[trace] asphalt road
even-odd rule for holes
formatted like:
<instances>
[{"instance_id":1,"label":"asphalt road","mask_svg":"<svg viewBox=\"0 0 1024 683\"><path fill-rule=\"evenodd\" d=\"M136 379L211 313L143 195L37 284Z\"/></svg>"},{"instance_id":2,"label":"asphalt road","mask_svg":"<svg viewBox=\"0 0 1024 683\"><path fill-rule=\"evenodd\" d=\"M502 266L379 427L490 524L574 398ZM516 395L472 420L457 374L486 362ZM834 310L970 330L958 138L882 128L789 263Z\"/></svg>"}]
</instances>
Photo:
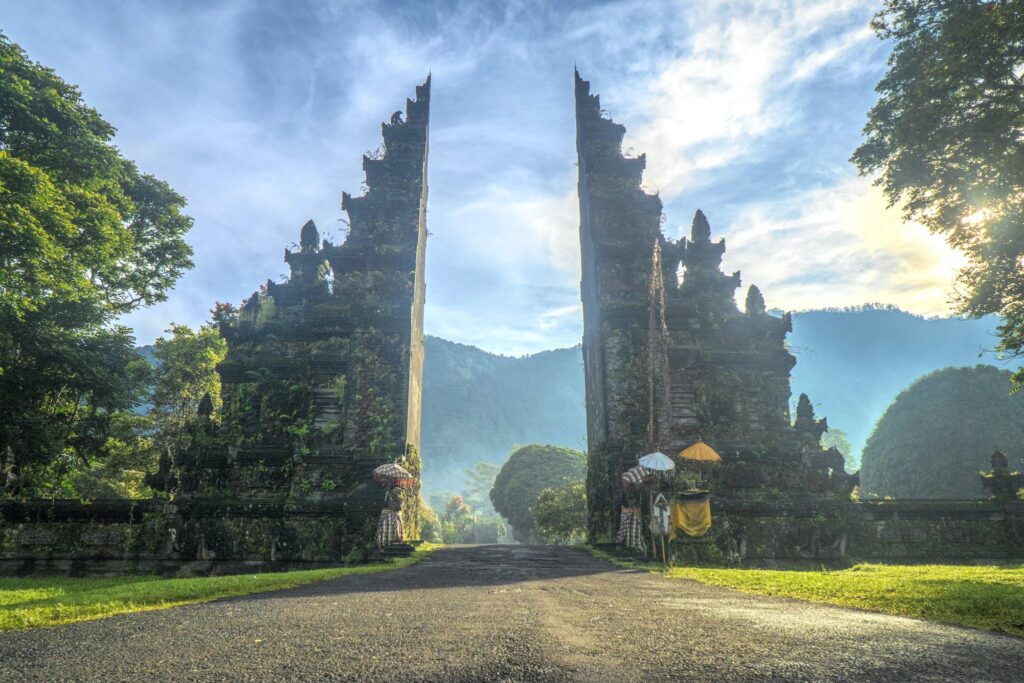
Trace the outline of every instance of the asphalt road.
<instances>
[{"instance_id":1,"label":"asphalt road","mask_svg":"<svg viewBox=\"0 0 1024 683\"><path fill-rule=\"evenodd\" d=\"M527 681L762 681L1024 681L1024 640L910 619L747 594L615 567L579 551L556 547L480 546L441 549L417 565L399 571L349 577L294 589L46 629L0 634L0 681L332 681L336 680Z\"/></svg>"}]
</instances>

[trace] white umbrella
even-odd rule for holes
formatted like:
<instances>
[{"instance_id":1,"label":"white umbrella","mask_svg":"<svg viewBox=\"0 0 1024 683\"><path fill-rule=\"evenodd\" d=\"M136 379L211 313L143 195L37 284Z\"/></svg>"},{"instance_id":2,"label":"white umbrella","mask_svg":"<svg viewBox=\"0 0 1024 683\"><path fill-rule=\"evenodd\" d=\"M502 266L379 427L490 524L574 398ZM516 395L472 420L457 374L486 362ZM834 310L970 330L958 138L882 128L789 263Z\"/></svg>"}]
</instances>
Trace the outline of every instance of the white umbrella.
<instances>
[{"instance_id":1,"label":"white umbrella","mask_svg":"<svg viewBox=\"0 0 1024 683\"><path fill-rule=\"evenodd\" d=\"M654 488L657 487L659 480L665 477L669 477L668 473L675 469L675 463L668 456L661 452L656 451L643 456L638 459L639 465L652 472L656 475L651 482L651 488L649 491L649 504L648 509L652 517L656 514L653 497ZM657 557L657 549L653 526L651 532L652 551L655 557Z\"/></svg>"},{"instance_id":2,"label":"white umbrella","mask_svg":"<svg viewBox=\"0 0 1024 683\"><path fill-rule=\"evenodd\" d=\"M669 471L675 469L675 463L668 456L661 452L653 452L639 458L639 464L645 468L650 470L661 471Z\"/></svg>"}]
</instances>

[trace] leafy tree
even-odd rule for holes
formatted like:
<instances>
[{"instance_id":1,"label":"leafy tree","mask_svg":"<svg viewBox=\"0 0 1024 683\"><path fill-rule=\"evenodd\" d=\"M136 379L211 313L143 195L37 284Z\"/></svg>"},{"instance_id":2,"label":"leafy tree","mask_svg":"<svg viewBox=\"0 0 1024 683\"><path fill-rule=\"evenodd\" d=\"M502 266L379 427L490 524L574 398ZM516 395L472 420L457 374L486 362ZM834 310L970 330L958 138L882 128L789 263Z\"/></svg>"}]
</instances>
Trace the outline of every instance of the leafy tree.
<instances>
[{"instance_id":1,"label":"leafy tree","mask_svg":"<svg viewBox=\"0 0 1024 683\"><path fill-rule=\"evenodd\" d=\"M586 534L587 502L585 480L574 480L557 488L549 487L541 491L533 508L535 535L546 543L553 544L569 544L583 541Z\"/></svg>"},{"instance_id":2,"label":"leafy tree","mask_svg":"<svg viewBox=\"0 0 1024 683\"><path fill-rule=\"evenodd\" d=\"M440 523L442 527L445 543L498 543L507 535L507 530L502 519L495 511L488 497L499 467L490 463L480 462L473 467L465 469L463 475L465 483L462 494L448 491L435 493L430 496L431 505L444 511ZM464 521L466 512L468 512L469 526ZM453 500L459 500L458 504L453 506Z\"/></svg>"},{"instance_id":3,"label":"leafy tree","mask_svg":"<svg viewBox=\"0 0 1024 683\"><path fill-rule=\"evenodd\" d=\"M440 491L438 492L434 492L429 495L429 506L436 511L440 511L443 512L446 507L448 501L452 496L457 495L455 492L449 491Z\"/></svg>"},{"instance_id":4,"label":"leafy tree","mask_svg":"<svg viewBox=\"0 0 1024 683\"><path fill-rule=\"evenodd\" d=\"M506 535L507 531L501 518L494 513L481 515L459 494L444 494L443 512L439 519L440 539L447 543L497 543ZM432 496L432 500L437 498Z\"/></svg>"},{"instance_id":5,"label":"leafy tree","mask_svg":"<svg viewBox=\"0 0 1024 683\"><path fill-rule=\"evenodd\" d=\"M427 505L423 505L420 510L419 518L420 530L420 536L422 540L433 543L439 543L443 542L442 528L440 519L434 509Z\"/></svg>"},{"instance_id":6,"label":"leafy tree","mask_svg":"<svg viewBox=\"0 0 1024 683\"><path fill-rule=\"evenodd\" d=\"M474 521L473 511L460 495L453 495L448 499L441 517L441 524L442 536L445 543L470 543L475 541L472 536Z\"/></svg>"},{"instance_id":7,"label":"leafy tree","mask_svg":"<svg viewBox=\"0 0 1024 683\"><path fill-rule=\"evenodd\" d=\"M475 517L473 532L473 543L490 544L504 542L507 533L507 528L500 516L496 514L493 514Z\"/></svg>"},{"instance_id":8,"label":"leafy tree","mask_svg":"<svg viewBox=\"0 0 1024 683\"><path fill-rule=\"evenodd\" d=\"M71 497L84 499L107 498L149 498L155 494L146 484L145 476L156 469L158 460L158 451L153 432L154 421L151 416L122 411L112 414L110 427L101 457L93 460L87 466L77 462L56 485L56 492L62 497Z\"/></svg>"},{"instance_id":9,"label":"leafy tree","mask_svg":"<svg viewBox=\"0 0 1024 683\"><path fill-rule=\"evenodd\" d=\"M972 368L949 368L926 375L901 393L883 415L868 440L862 455L861 482L865 493L902 498L986 498L978 472L990 469L991 453L998 448L1008 455L1011 470L1024 467L1024 394L1009 395L1010 373L991 366L980 365Z\"/></svg>"},{"instance_id":10,"label":"leafy tree","mask_svg":"<svg viewBox=\"0 0 1024 683\"><path fill-rule=\"evenodd\" d=\"M32 310L48 299L99 299L117 314L165 299L167 291L190 265L191 250L182 237L191 228L191 219L180 213L185 200L160 179L142 173L110 143L116 130L82 101L79 91L45 67L30 61L22 49L0 34L0 177L3 181L4 238L1 253L5 269L5 304Z\"/></svg>"},{"instance_id":11,"label":"leafy tree","mask_svg":"<svg viewBox=\"0 0 1024 683\"><path fill-rule=\"evenodd\" d=\"M0 489L22 495L59 495L58 483L76 467L92 467L96 459L107 455L108 438L116 437L117 413L128 411L143 398L149 366L135 354L129 332L123 327L99 328L86 332L57 325L33 312L22 323L0 328L0 435Z\"/></svg>"},{"instance_id":12,"label":"leafy tree","mask_svg":"<svg viewBox=\"0 0 1024 683\"><path fill-rule=\"evenodd\" d=\"M881 98L869 113L864 142L851 157L862 174L876 174L891 204L901 204L906 218L920 222L967 255L967 264L959 274L959 306L969 315L1000 314L1005 319L999 328L1002 350L1018 355L1024 351L1024 150L1024 0L965 1L961 0L887 0L871 24L880 38L893 41L888 71L877 87ZM1017 371L1017 382L1024 381L1024 371Z\"/></svg>"},{"instance_id":13,"label":"leafy tree","mask_svg":"<svg viewBox=\"0 0 1024 683\"><path fill-rule=\"evenodd\" d=\"M468 468L463 471L463 477L466 483L464 489L464 497L467 503L478 514L487 516L494 515L495 511L490 500L490 492L493 487L495 479L501 467L492 463L484 462L478 462L472 468Z\"/></svg>"},{"instance_id":14,"label":"leafy tree","mask_svg":"<svg viewBox=\"0 0 1024 683\"><path fill-rule=\"evenodd\" d=\"M159 445L165 449L172 449L181 444L187 426L195 417L201 400L208 394L211 398L215 417L219 410L221 386L216 366L226 356L227 346L215 325L209 324L194 330L185 325L173 324L168 331L171 336L158 338L153 346L154 372L151 414L155 420Z\"/></svg>"},{"instance_id":15,"label":"leafy tree","mask_svg":"<svg viewBox=\"0 0 1024 683\"><path fill-rule=\"evenodd\" d=\"M137 404L145 387L145 367L136 356L130 330L112 323L119 314L165 299L167 291L190 264L190 249L183 239L192 221L180 212L185 201L164 182L141 172L110 143L115 129L83 102L78 90L41 65L31 62L21 48L0 34L0 454L0 487L10 491L36 495L53 489L77 462L89 468L114 436L115 414Z\"/></svg>"},{"instance_id":16,"label":"leafy tree","mask_svg":"<svg viewBox=\"0 0 1024 683\"><path fill-rule=\"evenodd\" d=\"M560 487L567 482L583 479L585 475L586 459L585 453L557 446L533 444L521 447L512 452L496 477L490 496L495 509L511 523L514 537L521 542L527 542L535 537L535 523L532 508L537 502L541 492L546 488Z\"/></svg>"}]
</instances>

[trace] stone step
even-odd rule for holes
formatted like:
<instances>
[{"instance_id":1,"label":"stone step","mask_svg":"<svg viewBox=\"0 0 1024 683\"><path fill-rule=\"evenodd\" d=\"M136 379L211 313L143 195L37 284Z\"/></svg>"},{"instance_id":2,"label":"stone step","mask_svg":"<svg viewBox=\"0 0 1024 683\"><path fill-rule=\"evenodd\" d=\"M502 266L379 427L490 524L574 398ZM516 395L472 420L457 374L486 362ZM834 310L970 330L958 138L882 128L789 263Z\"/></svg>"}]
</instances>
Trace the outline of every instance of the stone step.
<instances>
[{"instance_id":1,"label":"stone step","mask_svg":"<svg viewBox=\"0 0 1024 683\"><path fill-rule=\"evenodd\" d=\"M415 549L413 545L409 543L398 543L386 547L376 552L376 556L381 559L393 559L407 557L411 556Z\"/></svg>"},{"instance_id":2,"label":"stone step","mask_svg":"<svg viewBox=\"0 0 1024 683\"><path fill-rule=\"evenodd\" d=\"M594 543L593 547L614 557L621 559L643 559L646 555L637 550L621 545L614 543ZM649 544L649 539L646 540Z\"/></svg>"}]
</instances>

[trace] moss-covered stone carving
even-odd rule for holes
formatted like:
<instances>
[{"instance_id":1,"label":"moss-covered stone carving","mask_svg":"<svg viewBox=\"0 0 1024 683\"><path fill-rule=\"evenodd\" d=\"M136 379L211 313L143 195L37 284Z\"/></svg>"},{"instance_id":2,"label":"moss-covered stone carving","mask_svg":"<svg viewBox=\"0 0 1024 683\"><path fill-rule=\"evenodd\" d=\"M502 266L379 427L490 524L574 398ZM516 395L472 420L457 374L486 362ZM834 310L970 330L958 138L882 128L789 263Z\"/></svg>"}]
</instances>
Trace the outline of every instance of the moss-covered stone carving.
<instances>
[{"instance_id":1,"label":"moss-covered stone carving","mask_svg":"<svg viewBox=\"0 0 1024 683\"><path fill-rule=\"evenodd\" d=\"M640 188L646 157L628 158L620 150L625 128L603 115L598 98L576 74L576 107L585 360L589 450L589 536L593 540L609 539L622 498L620 475L644 452L656 449L674 453L702 438L722 454L724 463L716 478L718 495L742 500L792 496L847 497L857 480L843 470L842 455L820 448L820 430L816 435L790 423L790 372L796 361L784 344L792 323L789 316L768 316L762 292L751 286L743 313L734 302L741 274L721 272L725 240L712 241L711 225L703 211L696 211L689 237L673 241L662 235L662 202Z\"/></svg>"},{"instance_id":2,"label":"moss-covered stone carving","mask_svg":"<svg viewBox=\"0 0 1024 683\"><path fill-rule=\"evenodd\" d=\"M342 209L348 214L349 232L342 245L322 240L312 220L299 229L298 250L283 253L292 274L284 284L269 281L246 301L236 316L219 315L220 331L228 342L228 355L219 367L224 407L219 427L198 418L192 447L179 457L175 474L161 477L167 482L177 481L173 499L194 526L197 553L233 557L240 555L325 561L342 560L351 549L364 543L369 520L377 520L386 492L372 481L372 469L383 463L404 458L406 468L419 475L419 435L423 349L424 262L430 79L407 106L382 125L383 145L380 153L362 158L366 179L363 196L342 195ZM218 501L305 515L304 521L266 527L255 517L250 525L226 518L216 523L194 512L201 508L215 509ZM415 532L419 507L419 489L405 494L407 528Z\"/></svg>"}]
</instances>

